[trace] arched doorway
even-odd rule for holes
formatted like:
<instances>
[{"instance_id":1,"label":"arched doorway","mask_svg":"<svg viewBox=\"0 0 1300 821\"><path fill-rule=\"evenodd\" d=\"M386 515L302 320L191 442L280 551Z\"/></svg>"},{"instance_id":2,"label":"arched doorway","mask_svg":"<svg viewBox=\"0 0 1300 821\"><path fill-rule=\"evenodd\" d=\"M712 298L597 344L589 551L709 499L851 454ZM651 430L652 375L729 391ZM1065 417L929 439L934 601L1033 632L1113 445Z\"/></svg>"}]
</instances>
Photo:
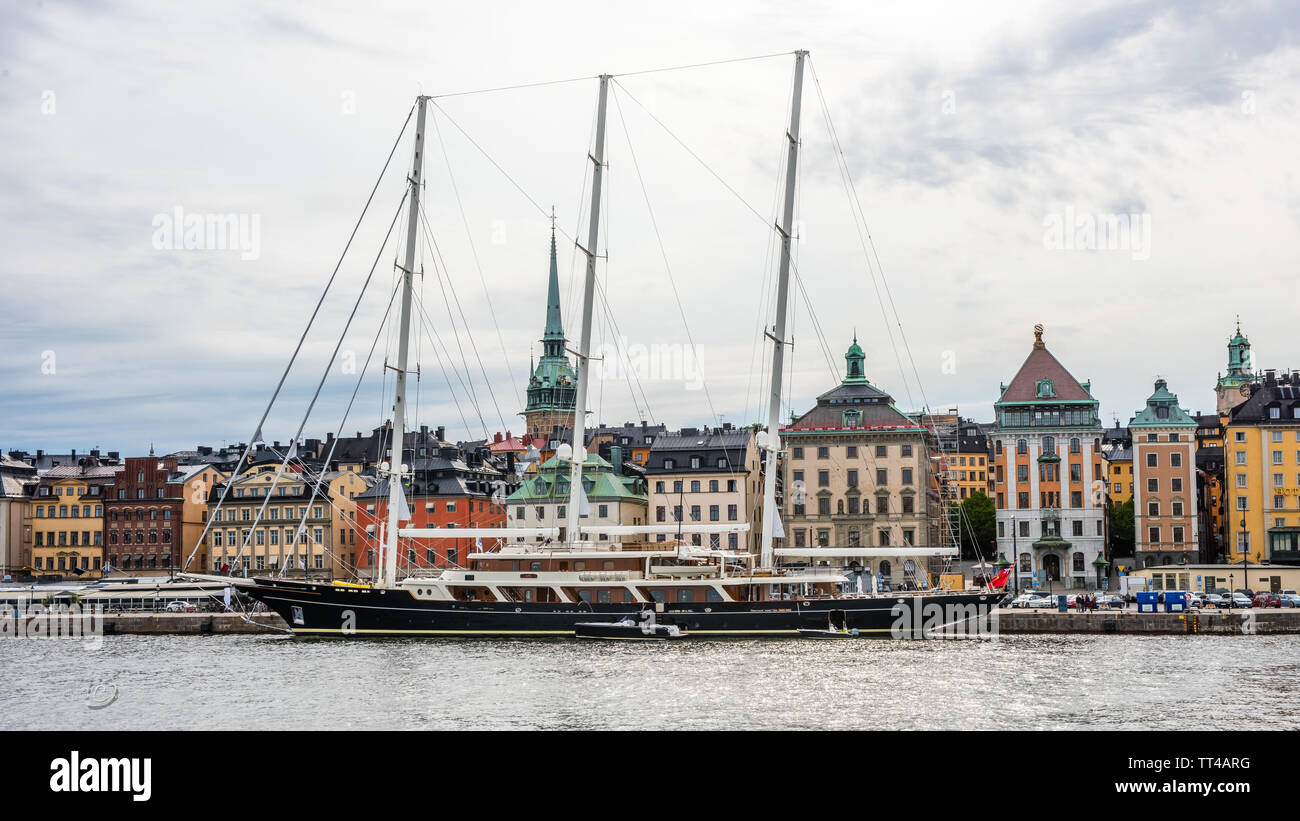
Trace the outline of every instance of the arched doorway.
<instances>
[{"instance_id":1,"label":"arched doorway","mask_svg":"<svg viewBox=\"0 0 1300 821\"><path fill-rule=\"evenodd\" d=\"M1060 581L1060 559L1057 555L1048 553L1043 558L1043 565L1044 575L1047 581Z\"/></svg>"}]
</instances>

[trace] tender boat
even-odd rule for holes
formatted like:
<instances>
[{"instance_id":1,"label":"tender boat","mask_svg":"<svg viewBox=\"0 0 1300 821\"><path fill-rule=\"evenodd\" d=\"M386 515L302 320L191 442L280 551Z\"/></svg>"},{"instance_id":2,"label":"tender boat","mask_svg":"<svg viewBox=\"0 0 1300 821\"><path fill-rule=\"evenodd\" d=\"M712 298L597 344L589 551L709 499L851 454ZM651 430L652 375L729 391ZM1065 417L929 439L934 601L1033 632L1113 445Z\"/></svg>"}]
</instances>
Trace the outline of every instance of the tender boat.
<instances>
[{"instance_id":1,"label":"tender boat","mask_svg":"<svg viewBox=\"0 0 1300 821\"><path fill-rule=\"evenodd\" d=\"M799 636L805 638L832 639L848 639L860 637L861 633L857 628L851 628L847 626L847 613L843 610L836 609L828 611L828 628L801 628L797 631Z\"/></svg>"},{"instance_id":2,"label":"tender boat","mask_svg":"<svg viewBox=\"0 0 1300 821\"><path fill-rule=\"evenodd\" d=\"M657 641L684 638L688 635L675 625L666 625L656 624L654 613L650 611L642 611L635 620L630 615L616 622L582 622L574 625L574 636L580 638L641 641Z\"/></svg>"}]
</instances>

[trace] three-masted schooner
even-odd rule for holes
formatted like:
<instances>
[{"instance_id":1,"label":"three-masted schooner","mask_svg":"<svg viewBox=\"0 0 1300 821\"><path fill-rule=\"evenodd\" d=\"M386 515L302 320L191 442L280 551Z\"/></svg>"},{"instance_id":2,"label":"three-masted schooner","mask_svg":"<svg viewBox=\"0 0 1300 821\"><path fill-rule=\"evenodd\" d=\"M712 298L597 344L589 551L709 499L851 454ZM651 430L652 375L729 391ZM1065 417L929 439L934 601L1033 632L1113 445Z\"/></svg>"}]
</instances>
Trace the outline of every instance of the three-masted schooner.
<instances>
[{"instance_id":1,"label":"three-masted schooner","mask_svg":"<svg viewBox=\"0 0 1300 821\"><path fill-rule=\"evenodd\" d=\"M373 584L346 584L272 577L228 580L281 615L295 635L349 637L412 636L574 636L576 624L652 613L659 624L674 625L693 636L793 636L832 625L870 635L899 635L900 621L910 633L924 614L973 614L997 600L991 591L881 593L857 590L841 569L827 566L777 567L773 542L782 537L776 494L784 359L803 75L807 51L795 55L783 212L779 226L780 256L775 323L767 334L772 350L767 429L758 438L765 462L760 553L683 543L681 536L724 534L748 532L747 523L685 523L588 527L583 521L586 409L605 147L605 115L610 75L600 75L591 181L589 231L586 246L577 245L586 257L571 446L561 446L557 458L570 464L565 528L403 528L410 516L402 485L410 320L428 97L418 97L413 165L408 178L409 227L402 270L400 319L391 442L398 443L379 470L388 477L388 515L379 565L383 575ZM465 566L398 579L399 540L489 539L500 547L469 554ZM835 549L833 556L896 554L898 548ZM659 533L676 539L671 542L648 541Z\"/></svg>"}]
</instances>

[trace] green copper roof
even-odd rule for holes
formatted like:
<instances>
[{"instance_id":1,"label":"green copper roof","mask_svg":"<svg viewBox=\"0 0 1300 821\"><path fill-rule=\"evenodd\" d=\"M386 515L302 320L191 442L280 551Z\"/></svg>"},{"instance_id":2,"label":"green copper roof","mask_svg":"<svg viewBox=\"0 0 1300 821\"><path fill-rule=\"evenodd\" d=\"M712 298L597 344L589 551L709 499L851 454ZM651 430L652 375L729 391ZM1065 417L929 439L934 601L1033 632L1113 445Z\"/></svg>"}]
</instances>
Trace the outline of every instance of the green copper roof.
<instances>
[{"instance_id":1,"label":"green copper roof","mask_svg":"<svg viewBox=\"0 0 1300 821\"><path fill-rule=\"evenodd\" d=\"M855 332L852 343L845 355L846 363L846 376L842 384L867 384L864 369L865 354L858 344Z\"/></svg>"},{"instance_id":2,"label":"green copper roof","mask_svg":"<svg viewBox=\"0 0 1300 821\"><path fill-rule=\"evenodd\" d=\"M584 462L583 476L585 491L589 502L611 500L648 501L643 481L638 477L625 476L615 472L611 464L596 454L589 454ZM507 498L506 503L564 502L569 499L570 463L553 456L540 466L537 474L525 478L516 491Z\"/></svg>"},{"instance_id":3,"label":"green copper roof","mask_svg":"<svg viewBox=\"0 0 1300 821\"><path fill-rule=\"evenodd\" d=\"M1166 381L1158 378L1154 385L1154 392L1147 400L1146 407L1137 413L1129 425L1130 428L1139 427L1163 427L1183 425L1196 427L1196 423L1187 412L1179 406L1177 396L1168 391Z\"/></svg>"}]
</instances>

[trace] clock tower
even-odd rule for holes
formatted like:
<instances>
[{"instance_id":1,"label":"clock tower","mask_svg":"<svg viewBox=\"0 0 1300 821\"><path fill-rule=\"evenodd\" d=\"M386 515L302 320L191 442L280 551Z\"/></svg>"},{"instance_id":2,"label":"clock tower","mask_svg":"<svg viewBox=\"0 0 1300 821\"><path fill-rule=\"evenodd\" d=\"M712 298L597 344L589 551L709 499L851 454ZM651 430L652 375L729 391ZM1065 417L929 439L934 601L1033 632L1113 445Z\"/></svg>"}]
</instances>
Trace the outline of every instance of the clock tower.
<instances>
[{"instance_id":1,"label":"clock tower","mask_svg":"<svg viewBox=\"0 0 1300 821\"><path fill-rule=\"evenodd\" d=\"M1249 384L1255 379L1251 372L1252 362L1249 340L1241 333L1239 319L1235 335L1229 340L1228 347L1229 358L1227 374L1219 374L1216 384L1217 410L1220 416L1227 415L1231 409L1245 401L1250 395Z\"/></svg>"}]
</instances>

